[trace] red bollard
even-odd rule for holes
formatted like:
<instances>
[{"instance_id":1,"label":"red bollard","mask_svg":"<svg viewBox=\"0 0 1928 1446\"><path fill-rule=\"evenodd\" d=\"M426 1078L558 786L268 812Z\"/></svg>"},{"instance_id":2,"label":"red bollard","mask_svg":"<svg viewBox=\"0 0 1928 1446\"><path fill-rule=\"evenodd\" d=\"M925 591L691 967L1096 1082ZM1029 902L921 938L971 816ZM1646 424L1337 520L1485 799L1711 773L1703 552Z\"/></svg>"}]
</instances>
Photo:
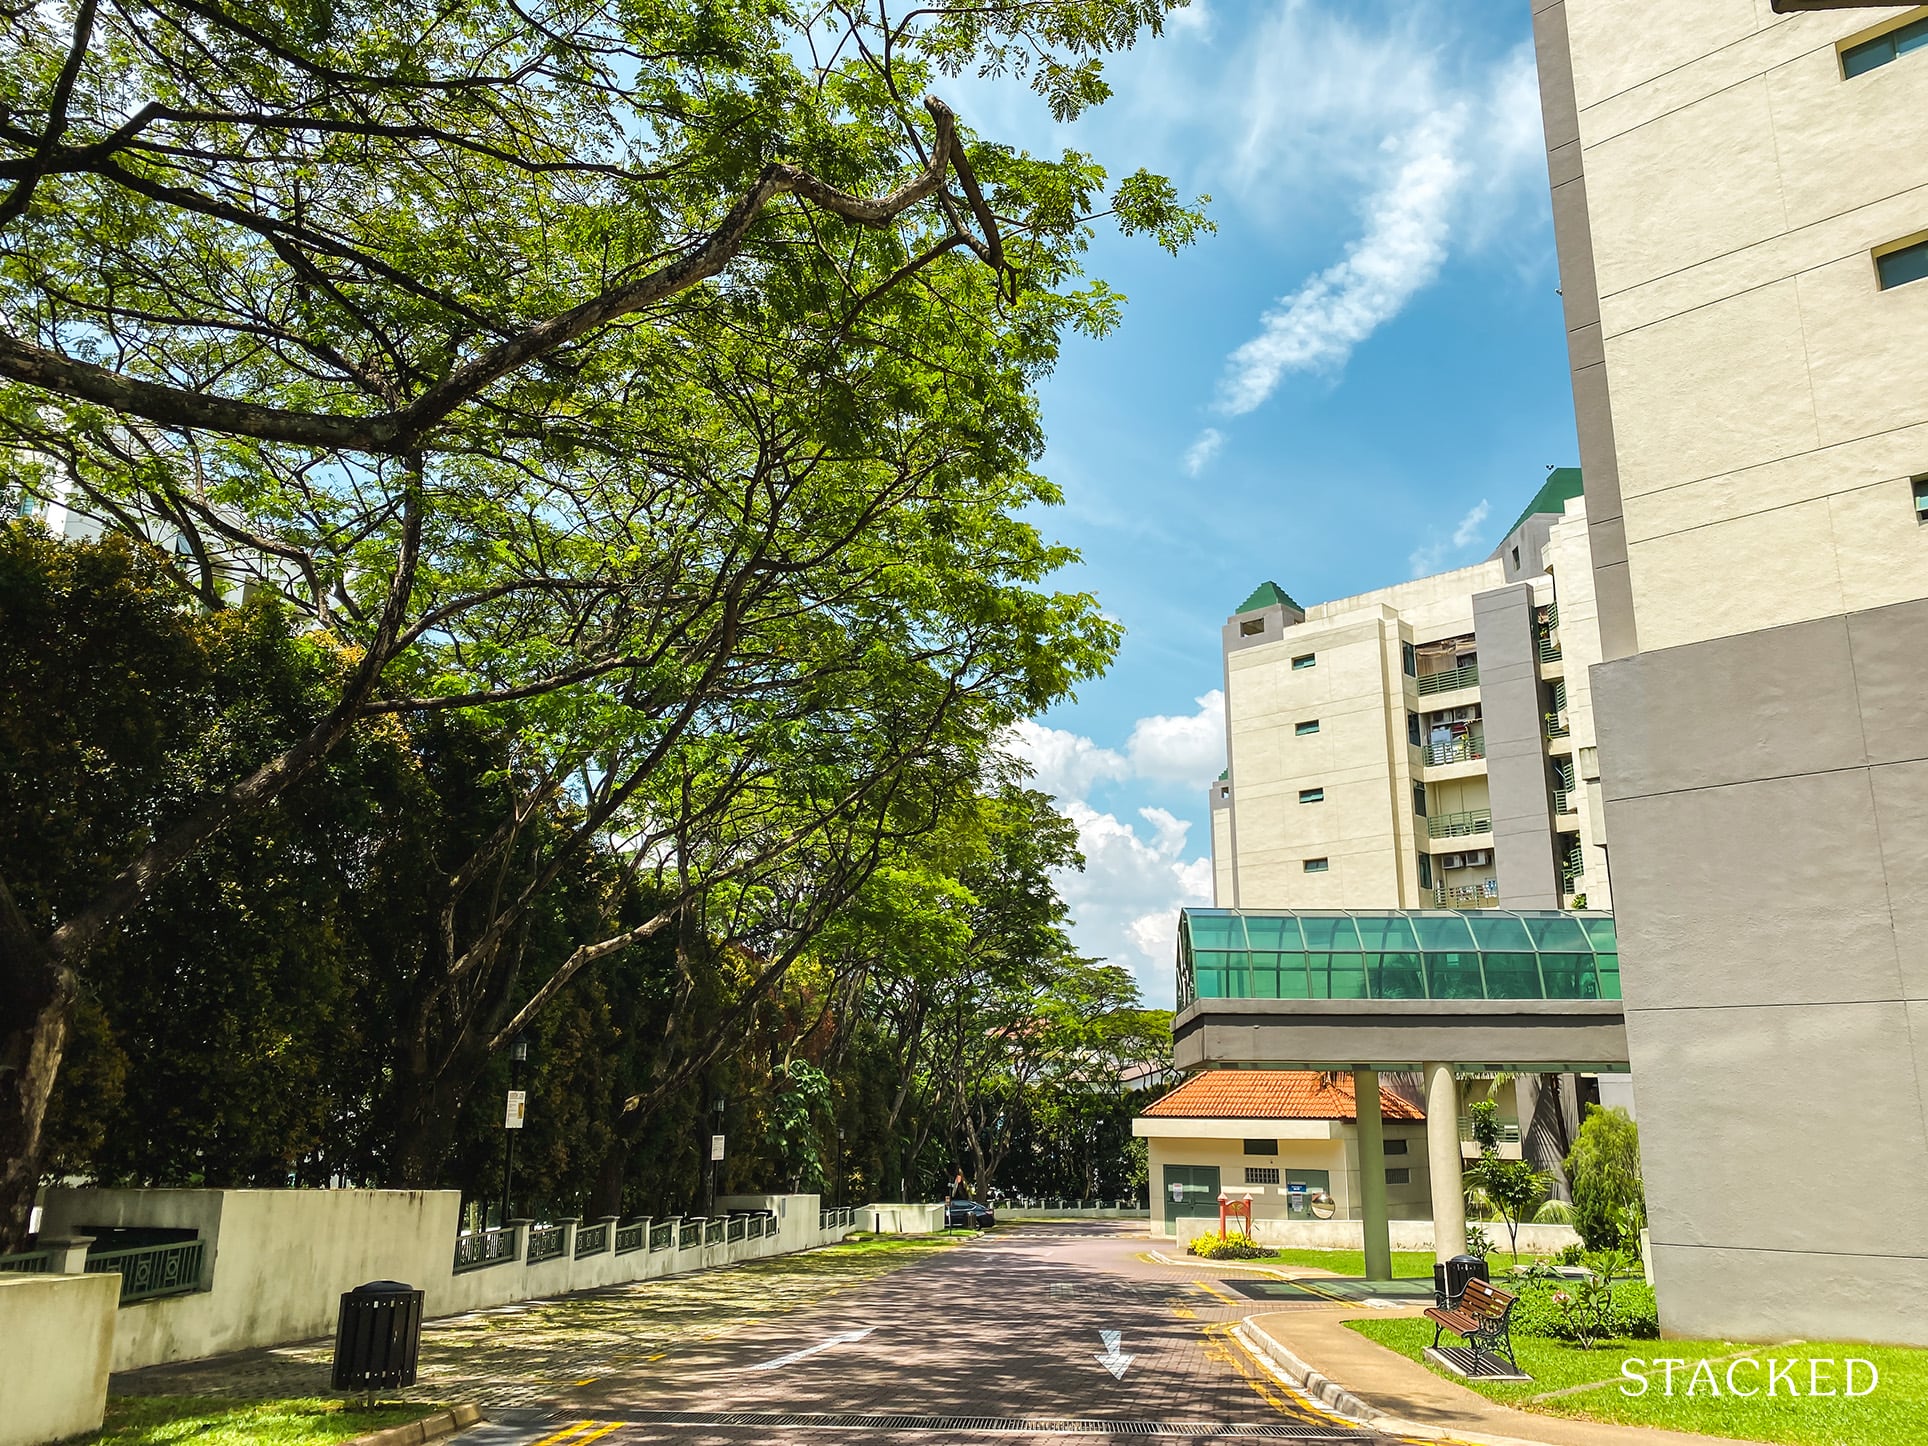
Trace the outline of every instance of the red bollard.
<instances>
[{"instance_id":1,"label":"red bollard","mask_svg":"<svg viewBox=\"0 0 1928 1446\"><path fill-rule=\"evenodd\" d=\"M1218 1199L1220 1214L1220 1238L1224 1239L1227 1233L1226 1229L1228 1209L1231 1203L1228 1196L1222 1193Z\"/></svg>"}]
</instances>

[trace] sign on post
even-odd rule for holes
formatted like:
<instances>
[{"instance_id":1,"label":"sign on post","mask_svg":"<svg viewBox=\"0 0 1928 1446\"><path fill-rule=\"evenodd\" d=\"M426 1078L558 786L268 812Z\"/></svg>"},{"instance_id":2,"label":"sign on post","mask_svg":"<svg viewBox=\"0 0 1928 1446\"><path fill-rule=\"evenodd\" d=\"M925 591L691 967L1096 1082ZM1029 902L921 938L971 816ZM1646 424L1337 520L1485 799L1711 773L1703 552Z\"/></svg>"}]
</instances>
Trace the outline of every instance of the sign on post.
<instances>
[{"instance_id":1,"label":"sign on post","mask_svg":"<svg viewBox=\"0 0 1928 1446\"><path fill-rule=\"evenodd\" d=\"M505 1122L505 1129L515 1130L524 1127L526 1111L526 1090L509 1090L507 1096Z\"/></svg>"},{"instance_id":2,"label":"sign on post","mask_svg":"<svg viewBox=\"0 0 1928 1446\"><path fill-rule=\"evenodd\" d=\"M719 1163L725 1159L725 1136L721 1134L713 1134L710 1141L710 1161Z\"/></svg>"}]
</instances>

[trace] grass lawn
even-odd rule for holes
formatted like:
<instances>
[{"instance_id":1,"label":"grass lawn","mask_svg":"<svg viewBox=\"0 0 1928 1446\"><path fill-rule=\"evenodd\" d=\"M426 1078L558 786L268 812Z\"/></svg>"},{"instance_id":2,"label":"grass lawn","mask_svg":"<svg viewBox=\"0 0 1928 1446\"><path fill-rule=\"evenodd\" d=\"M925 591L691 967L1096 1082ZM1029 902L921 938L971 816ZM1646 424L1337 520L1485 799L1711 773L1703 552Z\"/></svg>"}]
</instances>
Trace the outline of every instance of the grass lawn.
<instances>
[{"instance_id":1,"label":"grass lawn","mask_svg":"<svg viewBox=\"0 0 1928 1446\"><path fill-rule=\"evenodd\" d=\"M202 1397L123 1397L108 1400L103 1430L82 1440L89 1446L163 1446L191 1442L196 1446L330 1446L382 1428L414 1421L442 1409L431 1404L393 1404L362 1408L338 1401L313 1398L247 1401Z\"/></svg>"},{"instance_id":2,"label":"grass lawn","mask_svg":"<svg viewBox=\"0 0 1928 1446\"><path fill-rule=\"evenodd\" d=\"M1283 1249L1250 1261L1224 1261L1211 1263L1228 1265L1247 1264L1304 1266L1328 1270L1341 1277L1363 1278L1365 1271L1363 1251L1353 1250L1322 1249ZM1434 1259L1432 1251L1392 1253L1393 1278L1397 1279L1418 1278L1431 1280Z\"/></svg>"},{"instance_id":3,"label":"grass lawn","mask_svg":"<svg viewBox=\"0 0 1928 1446\"><path fill-rule=\"evenodd\" d=\"M1811 1446L1913 1446L1928 1435L1928 1350L1824 1342L1774 1346L1715 1341L1669 1340L1613 1342L1585 1351L1565 1342L1514 1335L1518 1363L1534 1380L1523 1383L1472 1383L1432 1366L1436 1373L1505 1404L1540 1413L1670 1429L1745 1440ZM1851 1357L1872 1362L1880 1377L1873 1392L1856 1398L1808 1396L1809 1366L1792 1367L1792 1377L1802 1394L1791 1398L1783 1385L1772 1399L1766 1394L1767 1362L1819 1358L1841 1361ZM1417 1361L1433 1338L1433 1325L1422 1318L1350 1321L1350 1328ZM1651 1363L1667 1356L1689 1363L1676 1371L1672 1397L1662 1394L1662 1369L1647 1365L1650 1387L1644 1395L1625 1395L1620 1364L1630 1358ZM1748 1398L1727 1394L1725 1360L1743 1355L1763 1361L1761 1369L1741 1368L1735 1382L1744 1389L1760 1387L1760 1393ZM1713 1362L1719 1397L1709 1394L1703 1377L1694 1395L1685 1394L1694 1364L1703 1358ZM1596 1388L1545 1399L1546 1393L1597 1382ZM1820 1383L1841 1392L1841 1366Z\"/></svg>"}]
</instances>

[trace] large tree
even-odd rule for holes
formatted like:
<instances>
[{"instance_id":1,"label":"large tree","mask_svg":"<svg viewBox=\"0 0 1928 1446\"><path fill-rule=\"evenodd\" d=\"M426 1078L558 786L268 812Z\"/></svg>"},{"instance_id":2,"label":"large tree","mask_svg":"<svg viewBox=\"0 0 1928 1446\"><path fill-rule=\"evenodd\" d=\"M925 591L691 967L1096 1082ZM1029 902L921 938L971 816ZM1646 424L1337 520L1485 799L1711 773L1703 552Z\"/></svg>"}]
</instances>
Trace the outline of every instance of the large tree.
<instances>
[{"instance_id":1,"label":"large tree","mask_svg":"<svg viewBox=\"0 0 1928 1446\"><path fill-rule=\"evenodd\" d=\"M897 831L1004 719L1042 706L1104 661L1112 635L1088 602L1038 587L1066 556L1010 517L1053 491L1029 469L1042 444L1032 392L1067 326L1103 332L1117 298L1079 276L1078 257L1099 214L1176 247L1202 224L1156 176L1110 186L1087 156L1044 161L975 138L927 87L969 67L1022 72L1063 118L1104 97L1098 58L1156 24L1176 0L1013 0L870 9L678 0L616 5L131 4L82 0L5 12L0 90L0 447L12 486L166 544L176 585L210 610L263 587L284 595L344 661L334 689L292 738L275 740L97 856L91 881L58 912L30 910L0 878L0 985L16 1003L0 1040L0 1244L24 1229L45 1110L87 953L215 835L302 781L371 716L474 709L517 738L508 806L480 848L448 868L443 946L424 988L445 1037L421 1055L429 1084L460 1090L555 991L523 990L513 946L529 906L583 848L611 839L676 885L649 919L619 919L551 971L549 985L679 918L715 888L746 888L810 846L853 888L874 838ZM536 854L522 847L530 818L566 796L575 822Z\"/></svg>"}]
</instances>

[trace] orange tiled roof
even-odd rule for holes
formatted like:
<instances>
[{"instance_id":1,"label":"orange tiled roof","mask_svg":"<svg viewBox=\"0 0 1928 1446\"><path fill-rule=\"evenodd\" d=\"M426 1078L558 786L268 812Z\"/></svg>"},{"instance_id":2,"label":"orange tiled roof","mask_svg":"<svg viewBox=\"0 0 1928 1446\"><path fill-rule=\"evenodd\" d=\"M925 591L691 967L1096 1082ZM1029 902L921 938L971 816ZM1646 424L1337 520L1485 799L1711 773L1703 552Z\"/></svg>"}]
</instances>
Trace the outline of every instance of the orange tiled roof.
<instances>
[{"instance_id":1,"label":"orange tiled roof","mask_svg":"<svg viewBox=\"0 0 1928 1446\"><path fill-rule=\"evenodd\" d=\"M1220 1070L1199 1073L1144 1110L1144 1116L1166 1118L1355 1120L1357 1107L1350 1073L1324 1076L1312 1071ZM1425 1115L1419 1107L1390 1089L1381 1088L1381 1117L1396 1121L1421 1121Z\"/></svg>"}]
</instances>

